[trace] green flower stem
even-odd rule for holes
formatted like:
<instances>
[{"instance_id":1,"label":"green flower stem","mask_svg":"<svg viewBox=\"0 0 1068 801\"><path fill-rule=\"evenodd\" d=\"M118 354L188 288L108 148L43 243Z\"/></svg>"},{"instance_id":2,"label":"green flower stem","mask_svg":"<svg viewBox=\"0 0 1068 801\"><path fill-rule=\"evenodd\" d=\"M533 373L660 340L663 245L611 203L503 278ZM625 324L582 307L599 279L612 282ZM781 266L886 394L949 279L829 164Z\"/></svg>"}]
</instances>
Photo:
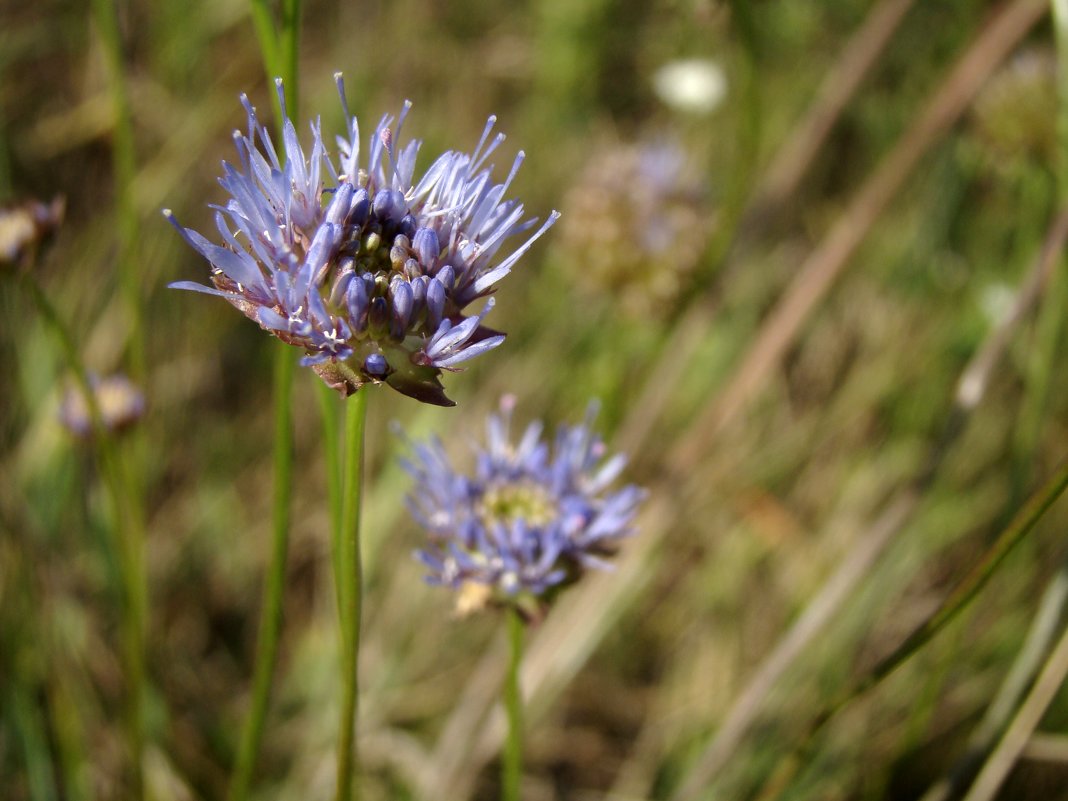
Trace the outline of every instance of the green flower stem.
<instances>
[{"instance_id":1,"label":"green flower stem","mask_svg":"<svg viewBox=\"0 0 1068 801\"><path fill-rule=\"evenodd\" d=\"M92 798L90 766L86 751L88 740L82 715L85 699L80 696L79 678L71 674L79 668L71 664L67 655L52 660L53 667L46 690L49 694L49 717L55 740L65 801L87 801ZM48 647L59 649L62 645L50 643Z\"/></svg>"},{"instance_id":2,"label":"green flower stem","mask_svg":"<svg viewBox=\"0 0 1068 801\"><path fill-rule=\"evenodd\" d=\"M251 0L251 14L261 52L265 72L269 81L279 78L283 80L287 110L291 119L296 118L298 106L299 38L302 0L283 0L281 26L275 26L267 0ZM282 132L282 113L275 100L278 113L280 140Z\"/></svg>"},{"instance_id":3,"label":"green flower stem","mask_svg":"<svg viewBox=\"0 0 1068 801\"><path fill-rule=\"evenodd\" d=\"M25 767L25 791L30 801L55 801L59 797L48 752L48 741L44 724L33 700L22 687L12 682L10 686L5 686L0 694L0 699L4 704L8 716L6 721L11 727L13 745L20 748Z\"/></svg>"},{"instance_id":4,"label":"green flower stem","mask_svg":"<svg viewBox=\"0 0 1068 801\"><path fill-rule=\"evenodd\" d=\"M341 536L342 494L342 471L340 449L341 436L337 404L338 393L322 382L316 382L321 414L323 431L323 441L326 463L327 487L331 526L331 553L339 553ZM332 559L337 604L339 611L343 606L343 600L340 595L341 576L339 559Z\"/></svg>"},{"instance_id":5,"label":"green flower stem","mask_svg":"<svg viewBox=\"0 0 1068 801\"><path fill-rule=\"evenodd\" d=\"M95 401L73 342L65 351L89 404L91 418L95 416L94 437L99 455L102 474L111 494L115 515L115 542L122 578L125 610L121 618L128 686L127 723L131 765L132 798L143 798L143 753L144 741L142 712L145 671L144 645L147 596L144 562L143 498L141 456L145 451L136 432L122 454L99 424L99 414L91 409ZM112 109L112 153L118 239L118 277L129 325L127 344L128 372L135 382L144 384L146 365L140 264L136 254L139 238L139 221L133 195L136 161L134 132L116 0L93 0L93 14L104 52ZM38 302L39 307L57 331L61 328L58 315L46 313ZM47 302L38 287L35 291Z\"/></svg>"},{"instance_id":6,"label":"green flower stem","mask_svg":"<svg viewBox=\"0 0 1068 801\"><path fill-rule=\"evenodd\" d=\"M132 116L124 68L124 58L118 20L118 11L115 0L93 0L95 20L102 41L111 96L113 119L112 152L119 241L118 258L119 282L129 317L129 331L128 350L131 377L137 382L143 382L145 374L144 331L140 276L141 265L136 257L139 222L132 189L136 171L136 158Z\"/></svg>"},{"instance_id":7,"label":"green flower stem","mask_svg":"<svg viewBox=\"0 0 1068 801\"><path fill-rule=\"evenodd\" d=\"M123 598L121 621L122 657L127 684L125 722L130 774L129 798L136 800L144 797L143 761L144 746L143 705L145 670L144 656L146 593L144 578L143 525L139 504L128 466L121 458L109 433L104 426L98 403L74 339L44 291L31 276L23 276L24 285L31 295L39 313L59 344L65 359L86 402L102 477L112 513L110 545L119 567Z\"/></svg>"},{"instance_id":8,"label":"green flower stem","mask_svg":"<svg viewBox=\"0 0 1068 801\"><path fill-rule=\"evenodd\" d=\"M269 4L266 0L250 0L252 20L261 53L265 74L269 81L280 75L279 50L279 45Z\"/></svg>"},{"instance_id":9,"label":"green flower stem","mask_svg":"<svg viewBox=\"0 0 1068 801\"><path fill-rule=\"evenodd\" d=\"M111 440L106 434L99 452L104 471L112 475L104 480L109 486L116 512L116 528L125 604L122 626L127 676L127 723L131 755L132 799L144 798L143 758L145 738L143 720L145 681L145 654L147 595L144 558L144 525L141 515L138 484L133 478L130 468L123 456L117 453Z\"/></svg>"},{"instance_id":10,"label":"green flower stem","mask_svg":"<svg viewBox=\"0 0 1068 801\"><path fill-rule=\"evenodd\" d=\"M145 669L145 624L147 601L144 553L143 493L140 462L144 450L137 432L121 454L99 423L99 410L92 411L95 401L73 342L63 348L88 400L103 477L108 485L115 513L115 545L122 575L125 608L121 621L128 683L127 724L131 766L132 799L143 798L143 760L144 738L142 716ZM144 384L146 367L140 264L136 254L139 238L139 219L133 196L136 161L133 122L126 77L116 0L93 0L93 13L103 47L113 114L112 153L118 239L118 269L119 285L128 317L127 357L129 374L134 381ZM58 315L43 312L60 329ZM37 293L47 302L38 286Z\"/></svg>"},{"instance_id":11,"label":"green flower stem","mask_svg":"<svg viewBox=\"0 0 1068 801\"><path fill-rule=\"evenodd\" d=\"M507 623L509 646L509 662L503 690L503 701L507 718L508 730L503 757L502 782L502 801L519 801L522 769L523 715L523 703L520 682L520 669L522 658L525 625L521 615L516 608L512 607L507 612Z\"/></svg>"},{"instance_id":12,"label":"green flower stem","mask_svg":"<svg viewBox=\"0 0 1068 801\"><path fill-rule=\"evenodd\" d=\"M284 78L285 85L287 106L290 110L291 114L295 116L298 103L298 66L299 40L301 13L301 0L282 0L282 20L280 36L280 75Z\"/></svg>"},{"instance_id":13,"label":"green flower stem","mask_svg":"<svg viewBox=\"0 0 1068 801\"><path fill-rule=\"evenodd\" d=\"M763 84L759 70L762 58L759 28L748 0L730 0L732 26L739 40L738 91L740 113L734 133L735 153L732 160L733 166L725 182L721 218L706 248L696 274L692 278L690 291L680 293L677 303L684 304L686 298L695 299L701 297L723 269L741 231L746 206L755 184L760 163L761 142L763 134Z\"/></svg>"},{"instance_id":14,"label":"green flower stem","mask_svg":"<svg viewBox=\"0 0 1068 801\"><path fill-rule=\"evenodd\" d=\"M236 764L231 779L228 795L229 801L242 801L247 797L262 740L274 670L277 659L278 642L281 628L288 541L293 458L292 397L295 355L289 346L279 345L275 351L274 388L275 412L274 453L274 474L272 552L265 584L258 638L250 709L242 731Z\"/></svg>"},{"instance_id":15,"label":"green flower stem","mask_svg":"<svg viewBox=\"0 0 1068 801\"><path fill-rule=\"evenodd\" d=\"M244 801L249 792L262 740L277 659L278 643L281 629L293 482L293 425L292 398L295 368L295 354L288 345L280 344L276 348L273 372L273 390L275 406L273 463L274 473L271 556L265 583L257 643L250 708L242 730L237 757L228 792L229 801ZM267 3L263 0L251 0L252 15L268 79L281 75L285 82L287 108L294 116L297 111L297 50L295 26L284 27L282 33L285 45L278 39ZM286 11L295 19L299 19L300 0L286 0ZM283 118L279 109L278 128L281 135Z\"/></svg>"},{"instance_id":16,"label":"green flower stem","mask_svg":"<svg viewBox=\"0 0 1068 801\"><path fill-rule=\"evenodd\" d=\"M358 661L362 599L362 569L359 532L363 465L363 451L366 410L366 389L355 393L347 402L345 435L343 496L339 547L334 551L335 575L340 576L338 595L342 603L340 607L342 692L337 763L337 801L350 801L353 797L355 762L355 725L358 707Z\"/></svg>"}]
</instances>

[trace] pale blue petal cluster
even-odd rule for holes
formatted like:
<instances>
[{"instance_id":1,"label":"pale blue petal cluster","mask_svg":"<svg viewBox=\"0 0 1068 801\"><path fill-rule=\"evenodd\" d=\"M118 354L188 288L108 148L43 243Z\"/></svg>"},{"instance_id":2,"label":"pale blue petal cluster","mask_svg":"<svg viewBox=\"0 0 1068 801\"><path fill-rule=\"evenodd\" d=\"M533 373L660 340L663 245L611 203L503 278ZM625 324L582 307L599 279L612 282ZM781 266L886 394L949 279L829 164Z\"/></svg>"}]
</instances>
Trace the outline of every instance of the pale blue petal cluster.
<instances>
[{"instance_id":1,"label":"pale blue petal cluster","mask_svg":"<svg viewBox=\"0 0 1068 801\"><path fill-rule=\"evenodd\" d=\"M476 445L474 470L470 475L454 468L439 439L413 445L413 457L402 463L415 482L407 501L412 514L428 533L429 545L416 554L429 570L428 581L457 588L483 584L501 601L523 594L542 596L559 586L576 580L588 568L605 568L620 539L633 533L632 520L646 492L633 484L611 489L627 462L621 454L606 459L604 442L593 432L594 406L581 425L561 427L551 442L544 440L542 423L531 422L515 444L510 437L512 398L503 400L500 413L488 417L486 445Z\"/></svg>"},{"instance_id":2,"label":"pale blue petal cluster","mask_svg":"<svg viewBox=\"0 0 1068 801\"><path fill-rule=\"evenodd\" d=\"M142 418L145 412L145 397L141 389L123 374L117 373L103 377L89 375L88 380L99 417L99 425L105 433L115 433L130 428ZM79 387L71 387L64 396L59 411L59 420L64 427L77 437L85 439L93 435L94 427L89 401Z\"/></svg>"},{"instance_id":3,"label":"pale blue petal cluster","mask_svg":"<svg viewBox=\"0 0 1068 801\"><path fill-rule=\"evenodd\" d=\"M348 111L341 75L335 76L347 120L345 134L336 138L336 158L329 153L316 120L311 126L311 154L305 154L292 121L286 117L281 155L246 97L247 132L234 132L238 165L224 164L220 183L231 199L214 215L221 245L179 225L168 210L164 212L186 241L212 265L212 287L181 281L170 286L221 296L277 337L306 351L303 364L314 367L327 383L348 395L366 383L384 381L403 393L431 403L450 405L440 384L440 374L499 345L505 337L481 324L494 302L491 297L475 315L468 312L468 305L491 294L520 258L558 218L556 211L517 247L504 250L510 239L537 227L537 218L524 218L523 204L504 197L524 157L520 151L504 184L494 184L486 161L504 139L491 116L473 153L448 152L439 157L417 181L414 174L420 141L398 144L409 103L396 119L386 115L375 129L362 163L359 123Z\"/></svg>"}]
</instances>

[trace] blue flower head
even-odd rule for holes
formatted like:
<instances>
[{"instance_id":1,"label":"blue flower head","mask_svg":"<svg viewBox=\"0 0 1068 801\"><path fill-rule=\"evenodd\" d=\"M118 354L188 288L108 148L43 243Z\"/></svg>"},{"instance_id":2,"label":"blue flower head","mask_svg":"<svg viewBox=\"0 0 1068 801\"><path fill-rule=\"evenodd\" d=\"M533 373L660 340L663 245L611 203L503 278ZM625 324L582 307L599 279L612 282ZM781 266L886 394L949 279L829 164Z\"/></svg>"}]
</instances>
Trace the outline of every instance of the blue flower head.
<instances>
[{"instance_id":1,"label":"blue flower head","mask_svg":"<svg viewBox=\"0 0 1068 801\"><path fill-rule=\"evenodd\" d=\"M491 116L473 153L446 152L418 180L414 177L419 140L401 144L400 132L410 106L407 102L397 119L386 115L374 131L362 160L359 123L348 111L341 74L335 76L348 124L333 156L328 151L317 120L311 125L312 147L308 156L302 148L293 122L285 116L281 157L246 96L241 98L249 119L247 133L234 132L238 164L224 163L220 182L231 198L214 216L222 245L180 225L169 211L164 212L186 241L212 264L212 287L184 281L170 286L221 296L276 337L305 351L302 364L313 367L326 383L347 396L366 384L385 382L402 393L432 404L449 405L439 374L499 345L505 336L481 324L492 305L496 285L559 215L555 212L517 247L506 242L538 225L535 218L525 218L522 203L504 197L524 157L520 151L505 182L494 185L486 161L505 137L491 134L496 120ZM468 307L480 298L488 298L480 311L472 312Z\"/></svg>"},{"instance_id":2,"label":"blue flower head","mask_svg":"<svg viewBox=\"0 0 1068 801\"><path fill-rule=\"evenodd\" d=\"M474 471L469 475L454 469L439 439L413 446L414 456L402 464L416 482L406 501L412 514L428 533L429 545L415 554L429 569L427 581L461 590L459 609L466 612L490 602L514 604L533 617L541 613L557 590L579 579L587 568L605 568L619 541L633 532L631 522L646 492L634 485L610 489L626 464L625 456L606 457L604 442L591 429L596 410L592 404L584 424L561 427L551 443L542 439L543 424L532 421L516 444L510 438L510 421L514 400L508 396L502 401L500 414L488 417L486 445L476 445Z\"/></svg>"}]
</instances>

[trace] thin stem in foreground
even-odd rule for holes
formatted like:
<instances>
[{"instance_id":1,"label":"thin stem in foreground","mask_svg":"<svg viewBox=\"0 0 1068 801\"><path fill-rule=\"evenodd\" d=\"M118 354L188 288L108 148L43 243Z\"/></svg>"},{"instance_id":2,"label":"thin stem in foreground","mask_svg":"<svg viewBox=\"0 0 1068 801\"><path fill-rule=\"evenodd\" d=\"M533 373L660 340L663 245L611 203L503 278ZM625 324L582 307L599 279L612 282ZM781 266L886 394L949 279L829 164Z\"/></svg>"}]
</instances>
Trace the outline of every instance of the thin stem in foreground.
<instances>
[{"instance_id":1,"label":"thin stem in foreground","mask_svg":"<svg viewBox=\"0 0 1068 801\"><path fill-rule=\"evenodd\" d=\"M265 583L257 641L250 709L241 734L237 757L228 792L229 801L242 801L247 797L263 737L266 717L277 659L278 643L281 627L291 508L294 457L292 397L296 358L288 345L279 345L276 349L273 370L273 390L275 406L273 468L274 473L271 556ZM297 42L287 40L288 29L284 29L281 37L276 33L269 9L263 0L251 0L251 10L268 80L285 73L287 106L291 114L297 114L296 76L297 72ZM299 19L300 0L288 0L287 9L294 19ZM277 121L279 134L285 129L280 107Z\"/></svg>"},{"instance_id":2,"label":"thin stem in foreground","mask_svg":"<svg viewBox=\"0 0 1068 801\"><path fill-rule=\"evenodd\" d=\"M124 68L124 57L118 17L120 12L114 0L94 0L93 4L96 22L102 42L107 70L113 117L112 141L113 179L115 184L117 224L119 242L118 257L119 284L129 317L129 338L127 343L131 377L137 382L144 382L146 368L141 280L143 266L137 257L139 220L132 189L136 171L133 120Z\"/></svg>"},{"instance_id":3,"label":"thin stem in foreground","mask_svg":"<svg viewBox=\"0 0 1068 801\"><path fill-rule=\"evenodd\" d=\"M362 568L359 531L361 503L366 396L366 389L356 392L347 402L345 434L341 536L333 557L336 561L334 574L340 577L338 595L340 602L342 695L340 710L337 770L337 801L350 801L353 797L353 778L355 770L355 725L358 707L358 662L362 600Z\"/></svg>"},{"instance_id":4,"label":"thin stem in foreground","mask_svg":"<svg viewBox=\"0 0 1068 801\"><path fill-rule=\"evenodd\" d=\"M288 542L293 455L292 410L292 393L295 358L289 347L282 345L276 348L274 371L274 391L275 413L273 523L271 560L266 577L258 636L250 709L242 731L237 758L228 793L229 801L243 801L247 796L263 736L264 727L276 661L281 624Z\"/></svg>"},{"instance_id":5,"label":"thin stem in foreground","mask_svg":"<svg viewBox=\"0 0 1068 801\"><path fill-rule=\"evenodd\" d=\"M317 382L317 394L320 405L324 454L326 462L327 490L331 529L330 552L336 553L340 550L342 505L342 469L340 448L341 436L337 392L322 382ZM344 605L340 594L341 578L339 560L332 558L332 566L334 573L336 600L339 610Z\"/></svg>"},{"instance_id":6,"label":"thin stem in foreground","mask_svg":"<svg viewBox=\"0 0 1068 801\"><path fill-rule=\"evenodd\" d=\"M502 801L519 801L522 769L523 715L523 702L520 684L520 669L522 658L524 634L524 622L518 610L513 607L507 611L507 622L509 646L509 663L503 691L503 700L508 723L508 731L503 756L502 781Z\"/></svg>"}]
</instances>

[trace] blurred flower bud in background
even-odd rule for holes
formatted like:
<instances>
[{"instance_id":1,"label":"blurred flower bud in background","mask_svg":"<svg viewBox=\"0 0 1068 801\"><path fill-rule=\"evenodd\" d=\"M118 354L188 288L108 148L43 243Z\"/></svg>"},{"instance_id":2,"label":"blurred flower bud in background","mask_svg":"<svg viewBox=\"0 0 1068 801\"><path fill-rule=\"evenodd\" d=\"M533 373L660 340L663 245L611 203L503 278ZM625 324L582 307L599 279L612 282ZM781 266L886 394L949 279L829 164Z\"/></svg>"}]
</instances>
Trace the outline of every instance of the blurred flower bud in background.
<instances>
[{"instance_id":1,"label":"blurred flower bud in background","mask_svg":"<svg viewBox=\"0 0 1068 801\"><path fill-rule=\"evenodd\" d=\"M609 293L629 316L658 318L666 315L696 269L713 229L714 221L705 183L689 154L674 140L664 138L640 144L619 144L597 149L566 198L559 246L567 256L566 263L572 265L578 283L591 293Z\"/></svg>"},{"instance_id":2,"label":"blurred flower bud in background","mask_svg":"<svg viewBox=\"0 0 1068 801\"><path fill-rule=\"evenodd\" d=\"M47 204L32 200L0 208L0 266L13 266L25 264L38 245L57 229L63 220L65 209L65 199L61 196L57 196Z\"/></svg>"},{"instance_id":3,"label":"blurred flower bud in background","mask_svg":"<svg viewBox=\"0 0 1068 801\"><path fill-rule=\"evenodd\" d=\"M93 376L89 378L100 415L102 427L106 432L115 433L128 429L141 419L145 410L145 398L141 390L122 374L114 374L103 378ZM60 406L59 417L61 424L79 439L87 439L94 433L90 409L84 393L78 386L72 386L67 391Z\"/></svg>"}]
</instances>

